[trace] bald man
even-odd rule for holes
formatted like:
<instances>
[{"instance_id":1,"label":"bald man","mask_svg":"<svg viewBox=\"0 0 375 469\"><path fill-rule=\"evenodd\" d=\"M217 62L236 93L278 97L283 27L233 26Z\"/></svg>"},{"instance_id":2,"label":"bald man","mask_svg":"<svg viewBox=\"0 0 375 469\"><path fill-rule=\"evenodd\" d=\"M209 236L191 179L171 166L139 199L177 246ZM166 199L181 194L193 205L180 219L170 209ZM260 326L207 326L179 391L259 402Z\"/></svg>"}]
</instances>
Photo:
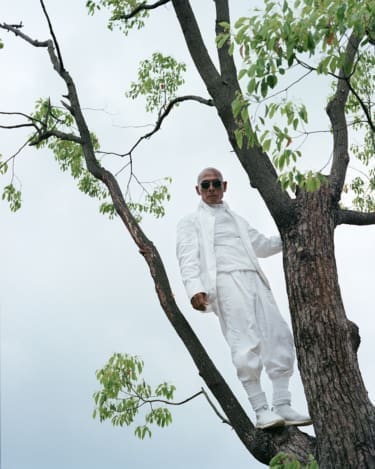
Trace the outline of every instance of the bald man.
<instances>
[{"instance_id":1,"label":"bald man","mask_svg":"<svg viewBox=\"0 0 375 469\"><path fill-rule=\"evenodd\" d=\"M279 235L268 238L254 229L241 217L231 211L222 198L228 187L220 171L214 168L206 168L200 172L195 189L201 200L197 211L185 217L179 222L177 230L177 254L183 282L193 308L202 312L214 311L218 316L223 334L230 348L233 362L256 416L256 427L261 429L286 425L310 425L311 421L309 417L300 414L291 407L291 395L289 391L289 381L293 372L294 354L293 338L287 325L281 315L273 298L269 283L260 266L257 257L267 257L281 251L282 245ZM260 377L263 366L273 385L273 409L269 408L266 397L261 386Z\"/></svg>"}]
</instances>

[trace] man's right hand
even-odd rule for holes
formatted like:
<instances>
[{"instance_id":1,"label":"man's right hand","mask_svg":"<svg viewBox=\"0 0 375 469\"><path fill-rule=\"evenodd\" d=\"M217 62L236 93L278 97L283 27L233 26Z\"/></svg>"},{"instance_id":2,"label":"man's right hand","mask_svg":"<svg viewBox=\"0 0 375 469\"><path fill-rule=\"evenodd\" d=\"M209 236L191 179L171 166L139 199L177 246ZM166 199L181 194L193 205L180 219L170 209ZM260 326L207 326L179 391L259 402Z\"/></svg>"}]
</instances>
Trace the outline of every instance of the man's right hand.
<instances>
[{"instance_id":1,"label":"man's right hand","mask_svg":"<svg viewBox=\"0 0 375 469\"><path fill-rule=\"evenodd\" d=\"M207 294L203 292L202 292L195 294L191 299L191 303L194 309L201 311L205 311L208 304L208 301Z\"/></svg>"}]
</instances>

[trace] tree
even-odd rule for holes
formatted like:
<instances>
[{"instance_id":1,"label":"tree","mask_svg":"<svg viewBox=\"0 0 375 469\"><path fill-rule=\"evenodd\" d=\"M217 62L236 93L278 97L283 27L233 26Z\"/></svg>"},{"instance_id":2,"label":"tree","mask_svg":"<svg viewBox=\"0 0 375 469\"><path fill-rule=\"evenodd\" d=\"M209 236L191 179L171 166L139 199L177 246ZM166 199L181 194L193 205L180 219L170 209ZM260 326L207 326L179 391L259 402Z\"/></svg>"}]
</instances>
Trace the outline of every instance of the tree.
<instances>
[{"instance_id":1,"label":"tree","mask_svg":"<svg viewBox=\"0 0 375 469\"><path fill-rule=\"evenodd\" d=\"M368 164L373 142L372 81L366 78L374 59L370 54L374 35L369 1L360 6L351 1L344 7L338 1L297 3L292 10L286 2L279 8L271 2L265 2L266 11L261 21L256 15L236 22L237 31L231 32L228 1L215 0L219 70L208 53L189 2L173 0L148 4L124 1L87 2L92 11L99 6L113 8L111 25L138 25L139 18L151 10L168 3L172 3L192 58L210 94L210 99L187 97L216 108L232 146L252 185L258 189L279 228L284 244L284 267L299 366L316 432L316 440L295 429L287 429L280 433L255 431L249 420L207 356L175 304L161 260L154 246L144 235L129 208L158 212L166 193L162 185L145 204L137 207L127 204L114 175L99 164L96 155L96 139L90 133L80 106L74 82L65 67L56 39L42 42L31 40L19 27L3 24L2 28L13 32L33 45L47 48L55 70L66 83L68 93L64 105L67 111L61 111L47 101L40 101L36 114L28 116L28 123L35 131L29 143L38 146L48 143L64 169L69 168L85 192L104 200L103 211L118 212L149 265L161 305L195 361L203 378L219 402L241 440L257 459L266 463L279 451L290 452L305 462L309 454L315 454L321 467L372 467L374 460L374 411L360 374L357 359L359 336L356 326L347 319L341 299L334 256L333 235L335 227L343 223L367 225L375 222L371 193L365 191L364 181L356 179L351 186L357 194L356 204L365 212L344 209L340 204L349 158L347 113L351 113L354 127L363 127L366 145L354 151ZM302 173L292 164L300 155L292 145L294 137L290 129L298 130L307 120L306 108L286 101L262 103L289 69L294 73L299 67L331 77L336 85L327 107L331 124L334 150L329 174ZM167 102L156 101L156 107L161 105L156 130L180 98L175 98L172 88ZM10 184L4 193L14 210L19 207L20 193ZM236 42L245 66L238 74L232 53ZM278 113L286 118L286 127L274 126L269 129L268 122ZM238 80L248 76L247 93L241 90ZM88 172L83 169L80 148L82 148ZM70 131L74 120L79 132ZM276 170L281 171L290 164L289 170L279 175ZM374 174L370 172L370 187L373 183ZM273 165L268 154L275 154ZM113 202L105 201L109 193ZM305 20L309 8L310 21ZM134 96L141 91L134 87Z\"/></svg>"}]
</instances>

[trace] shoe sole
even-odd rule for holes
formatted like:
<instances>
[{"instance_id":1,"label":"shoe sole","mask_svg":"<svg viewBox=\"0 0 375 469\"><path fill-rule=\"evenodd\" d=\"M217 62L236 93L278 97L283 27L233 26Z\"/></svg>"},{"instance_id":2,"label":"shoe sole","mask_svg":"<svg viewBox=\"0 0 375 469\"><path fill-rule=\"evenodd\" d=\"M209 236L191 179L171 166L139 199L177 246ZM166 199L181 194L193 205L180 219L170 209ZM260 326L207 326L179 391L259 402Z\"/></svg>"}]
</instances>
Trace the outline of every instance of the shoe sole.
<instances>
[{"instance_id":1,"label":"shoe sole","mask_svg":"<svg viewBox=\"0 0 375 469\"><path fill-rule=\"evenodd\" d=\"M280 419L281 420L275 420L263 425L256 425L255 427L258 429L265 429L279 427L284 427L285 425L285 421Z\"/></svg>"},{"instance_id":2,"label":"shoe sole","mask_svg":"<svg viewBox=\"0 0 375 469\"><path fill-rule=\"evenodd\" d=\"M285 420L285 425L288 426L307 426L312 425L312 421L311 420L297 421L289 420Z\"/></svg>"}]
</instances>

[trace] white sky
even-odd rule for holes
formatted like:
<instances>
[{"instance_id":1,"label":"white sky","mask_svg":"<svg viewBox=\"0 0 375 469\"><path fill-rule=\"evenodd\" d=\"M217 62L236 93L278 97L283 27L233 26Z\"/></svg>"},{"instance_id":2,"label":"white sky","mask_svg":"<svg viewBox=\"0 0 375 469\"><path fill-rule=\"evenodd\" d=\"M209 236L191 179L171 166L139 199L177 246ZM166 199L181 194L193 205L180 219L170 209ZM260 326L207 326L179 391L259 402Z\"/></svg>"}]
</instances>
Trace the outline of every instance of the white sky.
<instances>
[{"instance_id":1,"label":"white sky","mask_svg":"<svg viewBox=\"0 0 375 469\"><path fill-rule=\"evenodd\" d=\"M69 175L61 173L49 152L26 149L16 162L15 172L22 184L23 208L14 215L3 201L0 205L1 427L1 469L75 469L162 468L185 469L193 467L211 469L262 467L250 457L232 430L220 423L202 398L173 411L174 424L168 429L155 429L151 440L138 441L130 428L116 428L91 418L93 407L92 394L98 387L94 374L114 352L137 354L145 360L145 378L154 384L167 380L177 385L176 399L183 399L199 390L202 384L190 357L161 310L145 263L118 219L111 221L98 213L98 203L80 193ZM161 253L178 303L210 354L246 409L250 411L244 392L238 381L215 317L192 311L182 286L175 257L175 226L180 217L195 208L198 200L192 189L200 168L212 165L221 168L229 184L226 201L261 231L272 235L277 230L260 197L249 186L245 175L232 152L215 110L192 103L185 103L175 110L152 140L142 143L135 155L135 170L143 181L171 175L173 181L166 216L160 220L146 218L142 225ZM138 63L157 49L188 64L187 82L181 93L208 95L190 61L171 6L164 7L153 14L144 30L131 33L126 39L119 31L109 32L105 26L105 14L88 17L82 0L48 0L47 4L63 54L66 67L76 81L82 106L103 111L85 111L90 127L98 136L104 150L127 151L145 129L123 127L154 123L155 117L144 113L142 101L128 102L123 93L135 77ZM361 368L370 396L375 396L375 379L371 372L375 331L373 316L374 292L371 272L375 259L373 244L375 228L338 227L336 235L336 251L341 287L348 316L359 325L362 338L359 356ZM37 98L50 96L56 104L65 92L64 85L51 68L46 51L35 48L0 30L5 47L0 53L1 74L0 91L1 110L31 112ZM0 22L16 23L22 20L25 34L44 41L48 34L38 0L1 0ZM302 86L296 92L311 106L312 128L325 128L327 121L324 110L326 88L318 80ZM262 262L284 317L289 321L281 255ZM331 148L328 138L320 135L310 139L303 149L307 157L304 165L319 168L328 160ZM1 131L0 152L6 157L18 148L27 134ZM207 38L214 25L211 6L194 0ZM295 407L304 410L306 406L297 370L291 385ZM9 176L4 176L1 185L7 184ZM233 18L247 12L234 12ZM123 162L114 160L117 169Z\"/></svg>"}]
</instances>

